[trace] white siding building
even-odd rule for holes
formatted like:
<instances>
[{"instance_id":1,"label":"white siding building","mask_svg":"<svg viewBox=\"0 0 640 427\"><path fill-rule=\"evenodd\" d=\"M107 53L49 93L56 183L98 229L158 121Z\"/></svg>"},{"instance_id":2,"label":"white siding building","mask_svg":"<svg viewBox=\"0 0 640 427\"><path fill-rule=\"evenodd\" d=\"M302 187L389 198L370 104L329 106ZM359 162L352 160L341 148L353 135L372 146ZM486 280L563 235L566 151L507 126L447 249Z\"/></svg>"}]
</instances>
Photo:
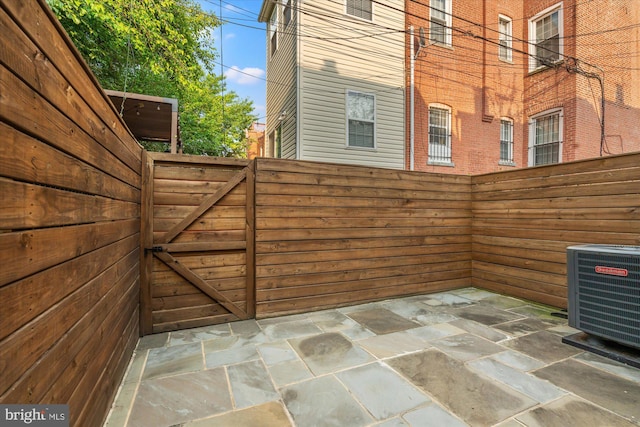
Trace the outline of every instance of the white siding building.
<instances>
[{"instance_id":1,"label":"white siding building","mask_svg":"<svg viewBox=\"0 0 640 427\"><path fill-rule=\"evenodd\" d=\"M370 0L264 0L259 18L260 22L267 22L267 108L266 151L269 156L294 159L344 163L399 169L404 169L405 123L405 94L404 47L405 39L404 0L384 0L374 2Z\"/></svg>"}]
</instances>

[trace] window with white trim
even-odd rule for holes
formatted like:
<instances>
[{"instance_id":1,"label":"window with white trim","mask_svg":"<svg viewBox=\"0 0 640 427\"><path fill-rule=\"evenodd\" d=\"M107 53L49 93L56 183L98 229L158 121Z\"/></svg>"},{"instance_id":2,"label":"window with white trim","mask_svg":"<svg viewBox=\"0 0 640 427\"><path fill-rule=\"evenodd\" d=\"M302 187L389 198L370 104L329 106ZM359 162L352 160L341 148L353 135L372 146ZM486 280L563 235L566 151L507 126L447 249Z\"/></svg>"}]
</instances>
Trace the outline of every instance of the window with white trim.
<instances>
[{"instance_id":1,"label":"window with white trim","mask_svg":"<svg viewBox=\"0 0 640 427\"><path fill-rule=\"evenodd\" d=\"M452 162L451 151L451 111L449 107L437 104L429 106L429 115L428 120L429 124L428 137L428 164L449 164Z\"/></svg>"},{"instance_id":2,"label":"window with white trim","mask_svg":"<svg viewBox=\"0 0 640 427\"><path fill-rule=\"evenodd\" d=\"M499 164L505 164L510 165L514 163L513 132L513 120L506 118L501 118L500 123L500 157Z\"/></svg>"},{"instance_id":3,"label":"window with white trim","mask_svg":"<svg viewBox=\"0 0 640 427\"><path fill-rule=\"evenodd\" d=\"M549 112L545 112L536 116L532 117L529 123L529 166L560 163L562 156L563 115L561 110L556 110Z\"/></svg>"},{"instance_id":4,"label":"window with white trim","mask_svg":"<svg viewBox=\"0 0 640 427\"><path fill-rule=\"evenodd\" d=\"M372 6L372 0L346 0L346 13L349 15L364 19L370 21L372 20Z\"/></svg>"},{"instance_id":5,"label":"window with white trim","mask_svg":"<svg viewBox=\"0 0 640 427\"><path fill-rule=\"evenodd\" d=\"M294 0L287 0L285 4L283 12L283 16L284 26L286 27L289 23L291 21L292 15L292 1Z\"/></svg>"},{"instance_id":6,"label":"window with white trim","mask_svg":"<svg viewBox=\"0 0 640 427\"><path fill-rule=\"evenodd\" d=\"M512 60L512 20L505 16L499 14L499 59L511 62Z\"/></svg>"},{"instance_id":7,"label":"window with white trim","mask_svg":"<svg viewBox=\"0 0 640 427\"><path fill-rule=\"evenodd\" d=\"M561 42L563 35L563 15L562 2L529 19L530 48L530 71L546 66L548 66L560 60L563 53L563 47Z\"/></svg>"},{"instance_id":8,"label":"window with white trim","mask_svg":"<svg viewBox=\"0 0 640 427\"><path fill-rule=\"evenodd\" d=\"M451 0L430 0L430 41L433 43L447 46L451 46Z\"/></svg>"},{"instance_id":9,"label":"window with white trim","mask_svg":"<svg viewBox=\"0 0 640 427\"><path fill-rule=\"evenodd\" d=\"M375 95L353 91L347 91L347 100L346 104L347 116L347 145L350 147L371 148L375 148Z\"/></svg>"},{"instance_id":10,"label":"window with white trim","mask_svg":"<svg viewBox=\"0 0 640 427\"><path fill-rule=\"evenodd\" d=\"M276 51L278 47L278 4L276 3L272 12L269 22L269 35L270 51L270 55L273 55Z\"/></svg>"}]
</instances>

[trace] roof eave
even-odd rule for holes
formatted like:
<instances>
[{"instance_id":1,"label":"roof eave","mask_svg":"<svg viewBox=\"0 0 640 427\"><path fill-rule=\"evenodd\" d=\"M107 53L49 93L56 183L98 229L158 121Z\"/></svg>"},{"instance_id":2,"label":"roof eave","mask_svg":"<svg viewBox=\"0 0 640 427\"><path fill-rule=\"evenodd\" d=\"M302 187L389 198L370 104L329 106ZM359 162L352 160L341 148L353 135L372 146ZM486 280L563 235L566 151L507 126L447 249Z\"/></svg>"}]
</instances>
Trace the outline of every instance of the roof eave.
<instances>
[{"instance_id":1,"label":"roof eave","mask_svg":"<svg viewBox=\"0 0 640 427\"><path fill-rule=\"evenodd\" d=\"M276 0L263 0L263 1L258 18L258 22L268 22L269 19L271 15L273 9L276 3Z\"/></svg>"}]
</instances>

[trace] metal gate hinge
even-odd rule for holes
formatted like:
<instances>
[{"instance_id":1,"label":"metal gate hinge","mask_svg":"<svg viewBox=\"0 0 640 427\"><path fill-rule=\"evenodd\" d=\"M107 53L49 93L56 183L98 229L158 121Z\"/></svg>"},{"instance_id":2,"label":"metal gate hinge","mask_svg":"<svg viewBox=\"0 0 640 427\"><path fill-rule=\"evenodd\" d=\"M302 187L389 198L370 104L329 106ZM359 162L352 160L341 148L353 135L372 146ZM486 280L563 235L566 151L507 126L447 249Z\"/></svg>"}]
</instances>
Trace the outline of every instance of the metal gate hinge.
<instances>
[{"instance_id":1,"label":"metal gate hinge","mask_svg":"<svg viewBox=\"0 0 640 427\"><path fill-rule=\"evenodd\" d=\"M150 248L145 248L145 251L156 252L163 252L164 250L165 249L161 246L154 246Z\"/></svg>"}]
</instances>

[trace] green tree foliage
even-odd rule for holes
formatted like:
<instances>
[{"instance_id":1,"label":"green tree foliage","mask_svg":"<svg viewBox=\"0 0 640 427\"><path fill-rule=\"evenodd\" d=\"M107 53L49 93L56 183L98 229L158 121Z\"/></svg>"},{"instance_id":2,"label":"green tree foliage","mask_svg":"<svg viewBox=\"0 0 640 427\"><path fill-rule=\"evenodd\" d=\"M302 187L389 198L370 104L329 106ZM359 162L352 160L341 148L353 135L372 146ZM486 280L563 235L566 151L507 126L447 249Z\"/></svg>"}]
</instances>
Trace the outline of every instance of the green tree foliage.
<instances>
[{"instance_id":1,"label":"green tree foliage","mask_svg":"<svg viewBox=\"0 0 640 427\"><path fill-rule=\"evenodd\" d=\"M220 156L245 156L245 131L255 118L252 114L252 102L226 90L224 78L214 74L216 53L213 47L213 32L221 24L214 14L205 12L192 0L46 0L91 68L104 88L116 90L178 99L181 135L184 153ZM144 144L149 149L164 149L163 144Z\"/></svg>"}]
</instances>

